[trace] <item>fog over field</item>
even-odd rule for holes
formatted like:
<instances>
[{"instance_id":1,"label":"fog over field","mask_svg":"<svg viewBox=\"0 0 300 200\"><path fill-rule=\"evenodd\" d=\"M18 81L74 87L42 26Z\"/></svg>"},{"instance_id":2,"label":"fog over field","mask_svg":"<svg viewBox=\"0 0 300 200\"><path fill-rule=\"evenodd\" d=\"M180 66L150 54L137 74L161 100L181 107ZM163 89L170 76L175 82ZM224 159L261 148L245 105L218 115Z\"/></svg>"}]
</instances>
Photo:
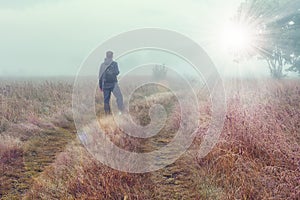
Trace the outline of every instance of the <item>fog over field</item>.
<instances>
[{"instance_id":1,"label":"fog over field","mask_svg":"<svg viewBox=\"0 0 300 200\"><path fill-rule=\"evenodd\" d=\"M1 27L0 38L1 43L0 50L1 57L0 70L0 76L75 76L80 65L90 52L100 44L113 36L126 31L146 27L155 27L173 30L188 36L204 48L215 64L222 76L260 77L269 75L267 63L261 60L252 59L246 62L237 63L233 61L232 55L225 51L220 41L223 29L235 12L240 4L241 0L220 1L216 0L210 1L200 1L188 0L174 3L170 0L164 2L156 0L142 3L136 0L128 2L118 1L75 0L35 1L9 1L1 0L0 5L0 23ZM135 60L141 57L147 57L147 52L132 54ZM132 59L128 58L124 61L124 65L132 64ZM185 68L179 63L173 63L180 67ZM98 56L104 59L104 54Z\"/></svg>"},{"instance_id":2,"label":"fog over field","mask_svg":"<svg viewBox=\"0 0 300 200\"><path fill-rule=\"evenodd\" d=\"M149 200L202 199L206 200L257 199L300 200L300 0L188 0L184 1L162 0L143 1L137 0L38 0L16 1L0 0L0 200L23 199L70 199Z\"/></svg>"}]
</instances>

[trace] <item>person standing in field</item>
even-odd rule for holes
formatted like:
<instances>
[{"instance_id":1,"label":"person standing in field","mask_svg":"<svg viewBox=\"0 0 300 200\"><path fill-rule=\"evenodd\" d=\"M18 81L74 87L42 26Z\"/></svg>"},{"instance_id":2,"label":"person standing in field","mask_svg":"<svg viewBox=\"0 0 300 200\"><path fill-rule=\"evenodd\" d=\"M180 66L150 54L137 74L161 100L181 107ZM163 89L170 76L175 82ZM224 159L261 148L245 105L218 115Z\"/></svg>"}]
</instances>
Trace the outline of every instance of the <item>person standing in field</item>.
<instances>
[{"instance_id":1,"label":"person standing in field","mask_svg":"<svg viewBox=\"0 0 300 200\"><path fill-rule=\"evenodd\" d=\"M120 88L118 84L117 76L118 76L120 72L119 73L118 63L113 60L113 53L112 51L108 51L107 53L106 51L106 57L104 61L101 65L99 72L99 87L101 92L103 92L104 100L104 110L106 114L111 114L110 102L111 96L111 92L115 96L119 111L119 114L122 114L124 108L123 101L123 97Z\"/></svg>"}]
</instances>

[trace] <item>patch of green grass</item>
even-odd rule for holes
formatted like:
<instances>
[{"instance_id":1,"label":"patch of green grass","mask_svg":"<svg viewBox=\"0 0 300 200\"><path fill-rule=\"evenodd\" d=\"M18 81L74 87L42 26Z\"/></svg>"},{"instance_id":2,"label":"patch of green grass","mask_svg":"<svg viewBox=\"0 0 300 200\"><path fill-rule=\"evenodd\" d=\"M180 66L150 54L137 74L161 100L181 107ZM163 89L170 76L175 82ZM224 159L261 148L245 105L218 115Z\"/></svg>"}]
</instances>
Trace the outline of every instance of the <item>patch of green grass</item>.
<instances>
[{"instance_id":1,"label":"patch of green grass","mask_svg":"<svg viewBox=\"0 0 300 200\"><path fill-rule=\"evenodd\" d=\"M76 137L75 135L62 129L58 132L54 131L49 131L35 136L28 141L24 146L24 164L26 169L26 173L29 177L38 175L38 173L43 172L44 168L53 162L57 154L63 151L66 145L72 140Z\"/></svg>"},{"instance_id":2,"label":"patch of green grass","mask_svg":"<svg viewBox=\"0 0 300 200\"><path fill-rule=\"evenodd\" d=\"M0 181L1 181L0 196L1 199L20 199L32 185L34 178L38 176L48 166L55 160L57 154L64 151L66 145L76 137L76 135L68 131L63 129L59 129L58 131L49 131L43 132L32 137L24 144L22 148L18 149L19 153L15 156L8 156L8 160L6 166L4 162L4 166L0 169L1 174Z\"/></svg>"}]
</instances>

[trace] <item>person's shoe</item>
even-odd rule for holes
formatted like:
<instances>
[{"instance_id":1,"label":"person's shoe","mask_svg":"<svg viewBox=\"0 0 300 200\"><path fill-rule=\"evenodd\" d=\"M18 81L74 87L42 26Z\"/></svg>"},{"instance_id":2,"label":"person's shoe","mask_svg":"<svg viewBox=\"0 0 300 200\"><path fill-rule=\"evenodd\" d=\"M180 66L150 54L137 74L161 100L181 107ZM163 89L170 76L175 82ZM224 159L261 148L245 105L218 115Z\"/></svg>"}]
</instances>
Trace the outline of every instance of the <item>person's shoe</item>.
<instances>
[{"instance_id":1,"label":"person's shoe","mask_svg":"<svg viewBox=\"0 0 300 200\"><path fill-rule=\"evenodd\" d=\"M123 114L122 113L120 110L118 113L119 116Z\"/></svg>"},{"instance_id":2,"label":"person's shoe","mask_svg":"<svg viewBox=\"0 0 300 200\"><path fill-rule=\"evenodd\" d=\"M105 111L105 115L107 116L111 115L111 112L109 111Z\"/></svg>"}]
</instances>

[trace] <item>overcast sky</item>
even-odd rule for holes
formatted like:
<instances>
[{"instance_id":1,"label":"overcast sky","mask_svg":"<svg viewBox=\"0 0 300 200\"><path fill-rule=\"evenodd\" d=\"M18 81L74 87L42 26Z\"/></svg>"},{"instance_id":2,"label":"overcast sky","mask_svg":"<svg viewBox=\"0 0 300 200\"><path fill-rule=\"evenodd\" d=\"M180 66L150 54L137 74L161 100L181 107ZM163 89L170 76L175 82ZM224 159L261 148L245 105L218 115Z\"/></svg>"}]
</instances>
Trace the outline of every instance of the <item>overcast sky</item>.
<instances>
[{"instance_id":1,"label":"overcast sky","mask_svg":"<svg viewBox=\"0 0 300 200\"><path fill-rule=\"evenodd\" d=\"M165 0L153 0L149 1L133 0L59 0L34 0L18 1L0 0L0 76L46 76L75 75L80 65L90 52L107 39L122 32L139 28L152 27L171 29L181 33L191 38L202 46L210 56L222 75L250 74L268 75L268 70L265 62L250 61L240 64L234 63L229 53L222 50L218 39L222 27L234 14L241 0L230 0L226 1L214 0L187 0L183 1Z\"/></svg>"}]
</instances>

